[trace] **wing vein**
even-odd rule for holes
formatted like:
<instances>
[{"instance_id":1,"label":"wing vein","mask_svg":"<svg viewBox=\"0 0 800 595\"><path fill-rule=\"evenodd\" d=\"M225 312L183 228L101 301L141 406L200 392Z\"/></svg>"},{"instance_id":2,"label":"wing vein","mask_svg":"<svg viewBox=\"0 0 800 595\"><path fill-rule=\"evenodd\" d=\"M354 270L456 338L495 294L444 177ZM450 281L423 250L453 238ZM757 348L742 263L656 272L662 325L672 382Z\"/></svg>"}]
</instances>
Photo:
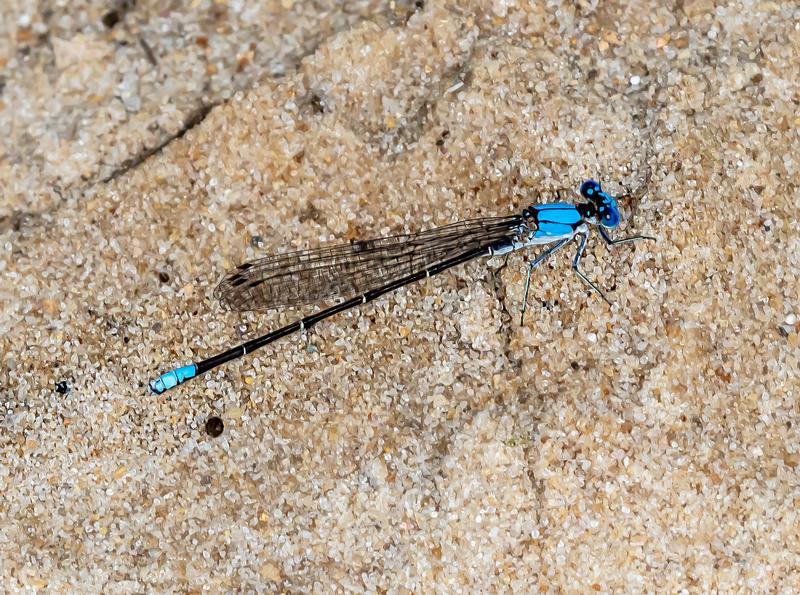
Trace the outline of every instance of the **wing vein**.
<instances>
[{"instance_id":1,"label":"wing vein","mask_svg":"<svg viewBox=\"0 0 800 595\"><path fill-rule=\"evenodd\" d=\"M213 294L225 306L234 310L266 310L284 306L299 306L330 298L350 298L379 287L393 280L423 269L442 261L457 253L495 242L511 235L522 220L519 215L468 220L413 234L393 236L268 256L242 264L228 272Z\"/></svg>"}]
</instances>

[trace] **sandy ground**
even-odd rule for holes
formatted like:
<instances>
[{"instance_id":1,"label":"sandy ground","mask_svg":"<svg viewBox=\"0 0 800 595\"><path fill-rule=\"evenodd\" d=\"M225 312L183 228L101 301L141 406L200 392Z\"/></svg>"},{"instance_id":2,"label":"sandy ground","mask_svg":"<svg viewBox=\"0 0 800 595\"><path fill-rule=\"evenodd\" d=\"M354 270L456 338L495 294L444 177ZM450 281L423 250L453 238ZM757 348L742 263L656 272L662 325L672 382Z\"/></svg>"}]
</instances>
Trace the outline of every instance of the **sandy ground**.
<instances>
[{"instance_id":1,"label":"sandy ground","mask_svg":"<svg viewBox=\"0 0 800 595\"><path fill-rule=\"evenodd\" d=\"M293 592L724 591L797 592L800 588L799 330L800 10L795 2L519 2L317 3L196 1L167 9L155 2L12 2L0 7L0 508L0 580L6 592L288 591ZM570 273L571 248L535 273L529 316L519 325L526 254L472 263L344 314L157 397L147 393L153 375L217 352L313 311L313 307L256 314L224 312L210 295L227 268L258 255L429 228L469 217L508 214L574 190L589 176L623 198L625 220L616 234L651 233L658 241L608 249L595 236L583 264L615 303L611 309ZM221 437L208 436L205 421L216 414L225 422Z\"/></svg>"}]
</instances>

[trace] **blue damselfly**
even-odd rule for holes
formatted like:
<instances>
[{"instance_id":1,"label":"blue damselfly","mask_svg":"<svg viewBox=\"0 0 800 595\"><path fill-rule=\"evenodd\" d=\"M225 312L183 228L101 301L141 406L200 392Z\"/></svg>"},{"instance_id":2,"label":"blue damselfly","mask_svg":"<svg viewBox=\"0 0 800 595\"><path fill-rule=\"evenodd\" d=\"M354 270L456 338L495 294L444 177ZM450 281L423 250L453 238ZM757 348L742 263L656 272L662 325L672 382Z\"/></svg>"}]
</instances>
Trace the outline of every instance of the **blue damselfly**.
<instances>
[{"instance_id":1,"label":"blue damselfly","mask_svg":"<svg viewBox=\"0 0 800 595\"><path fill-rule=\"evenodd\" d=\"M254 351L285 336L308 329L333 315L366 303L394 290L479 257L502 255L536 245L549 246L528 264L521 318L524 322L532 271L548 257L575 238L579 244L571 266L581 280L610 304L601 290L583 274L579 267L591 230L596 227L606 244L613 245L655 237L635 236L613 240L607 232L620 224L620 215L615 198L603 191L599 183L589 179L581 185L580 192L586 202L532 205L515 215L467 220L414 234L387 237L272 256L245 263L228 272L214 292L215 297L228 308L242 311L306 305L330 298L340 298L344 301L210 358L169 371L150 382L150 389L157 395L189 379Z\"/></svg>"}]
</instances>

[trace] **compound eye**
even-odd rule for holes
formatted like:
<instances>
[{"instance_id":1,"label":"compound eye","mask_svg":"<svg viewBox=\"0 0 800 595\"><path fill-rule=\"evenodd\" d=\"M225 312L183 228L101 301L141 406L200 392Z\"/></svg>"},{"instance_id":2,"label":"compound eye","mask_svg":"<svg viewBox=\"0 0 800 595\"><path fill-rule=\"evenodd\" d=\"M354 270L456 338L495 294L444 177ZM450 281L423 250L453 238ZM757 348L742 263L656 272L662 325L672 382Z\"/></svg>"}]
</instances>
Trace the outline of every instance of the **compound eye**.
<instances>
[{"instance_id":1,"label":"compound eye","mask_svg":"<svg viewBox=\"0 0 800 595\"><path fill-rule=\"evenodd\" d=\"M589 199L596 199L598 195L602 192L600 184L593 180L587 180L581 185L580 192L583 197Z\"/></svg>"},{"instance_id":2,"label":"compound eye","mask_svg":"<svg viewBox=\"0 0 800 595\"><path fill-rule=\"evenodd\" d=\"M614 209L604 208L600 210L601 224L605 227L611 228L615 227L619 224L620 220L618 212Z\"/></svg>"}]
</instances>

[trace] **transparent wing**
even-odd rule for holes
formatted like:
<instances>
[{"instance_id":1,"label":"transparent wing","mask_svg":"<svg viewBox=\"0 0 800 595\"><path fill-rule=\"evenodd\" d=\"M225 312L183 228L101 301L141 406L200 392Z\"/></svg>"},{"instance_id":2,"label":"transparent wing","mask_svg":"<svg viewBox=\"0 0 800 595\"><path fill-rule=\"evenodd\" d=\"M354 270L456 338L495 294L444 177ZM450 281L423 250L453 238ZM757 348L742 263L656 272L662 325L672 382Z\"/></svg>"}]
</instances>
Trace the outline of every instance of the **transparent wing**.
<instances>
[{"instance_id":1,"label":"transparent wing","mask_svg":"<svg viewBox=\"0 0 800 595\"><path fill-rule=\"evenodd\" d=\"M303 305L334 297L350 298L384 285L390 281L421 270L455 255L511 236L522 221L519 215L468 220L413 234L386 237L271 256L245 263L228 272L213 294L225 306L234 310L264 310L278 307Z\"/></svg>"}]
</instances>

